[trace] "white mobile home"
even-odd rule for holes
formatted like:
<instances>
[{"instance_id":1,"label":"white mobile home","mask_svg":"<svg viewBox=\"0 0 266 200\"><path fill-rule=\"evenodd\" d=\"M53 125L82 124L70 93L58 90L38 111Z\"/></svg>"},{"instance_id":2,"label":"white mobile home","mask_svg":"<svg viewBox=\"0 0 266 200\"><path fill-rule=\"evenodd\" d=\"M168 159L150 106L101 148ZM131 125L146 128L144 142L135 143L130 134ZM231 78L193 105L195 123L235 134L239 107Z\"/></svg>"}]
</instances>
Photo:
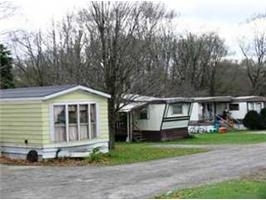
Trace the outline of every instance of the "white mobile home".
<instances>
[{"instance_id":1,"label":"white mobile home","mask_svg":"<svg viewBox=\"0 0 266 200\"><path fill-rule=\"evenodd\" d=\"M93 148L98 147L104 152L108 151L109 134L108 133L108 119L107 100L111 96L105 93L82 86L72 85L62 85L60 86L34 87L24 88L8 89L0 90L0 113L1 153L6 156L25 158L30 151L35 151L39 158L70 157L79 157L86 156Z\"/></svg>"},{"instance_id":2,"label":"white mobile home","mask_svg":"<svg viewBox=\"0 0 266 200\"><path fill-rule=\"evenodd\" d=\"M238 120L241 121L243 120L247 112L253 110L258 111L256 112L260 113L261 109L265 107L266 103L266 97L258 96L239 96L241 97L236 97L232 98L232 102L229 105L229 110L232 117L233 118Z\"/></svg>"},{"instance_id":3,"label":"white mobile home","mask_svg":"<svg viewBox=\"0 0 266 200\"><path fill-rule=\"evenodd\" d=\"M247 112L251 110L255 110L259 113L261 109L265 107L266 97L256 96L244 96L240 97L222 96L218 96L214 97L193 97L194 101L192 107L192 111L189 126L189 130L199 130L208 132L214 130L217 122L217 120L222 120L221 121L222 125L232 128L241 129L245 129L242 123L242 121L247 113ZM224 116L226 111L226 117Z\"/></svg>"},{"instance_id":4,"label":"white mobile home","mask_svg":"<svg viewBox=\"0 0 266 200\"><path fill-rule=\"evenodd\" d=\"M217 114L218 114L222 115L224 110L228 109L230 103L232 99L232 97L228 96L219 96L215 97L194 97L193 100L192 111L190 120L190 124L200 124L198 123L208 124L212 122L215 118Z\"/></svg>"},{"instance_id":5,"label":"white mobile home","mask_svg":"<svg viewBox=\"0 0 266 200\"><path fill-rule=\"evenodd\" d=\"M191 104L192 100L188 98L159 98L143 96L139 96L137 95L132 102L124 105L120 110L121 116L121 120L117 124L116 138L124 141L127 137L130 141L136 139L148 141L159 141L170 140L184 137L188 136L188 129L187 131L191 110Z\"/></svg>"}]
</instances>

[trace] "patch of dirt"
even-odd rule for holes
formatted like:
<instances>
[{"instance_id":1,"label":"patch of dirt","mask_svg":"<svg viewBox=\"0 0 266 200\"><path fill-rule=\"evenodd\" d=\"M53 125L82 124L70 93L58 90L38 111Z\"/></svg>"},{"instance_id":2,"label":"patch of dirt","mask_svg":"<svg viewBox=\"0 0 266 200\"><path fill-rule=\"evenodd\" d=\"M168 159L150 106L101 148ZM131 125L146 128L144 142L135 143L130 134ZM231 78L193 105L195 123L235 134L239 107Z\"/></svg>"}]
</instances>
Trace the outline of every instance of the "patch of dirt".
<instances>
[{"instance_id":1,"label":"patch of dirt","mask_svg":"<svg viewBox=\"0 0 266 200\"><path fill-rule=\"evenodd\" d=\"M90 164L95 165L100 164L96 162L90 162L90 160L82 158L63 158L51 159L47 159L36 162L30 162L26 160L20 159L13 159L3 156L1 156L0 159L0 164L16 165L23 166L81 166Z\"/></svg>"},{"instance_id":2,"label":"patch of dirt","mask_svg":"<svg viewBox=\"0 0 266 200\"><path fill-rule=\"evenodd\" d=\"M259 181L266 181L266 167L264 167L259 169L255 172L252 172L246 175L242 176L243 179L245 179Z\"/></svg>"}]
</instances>

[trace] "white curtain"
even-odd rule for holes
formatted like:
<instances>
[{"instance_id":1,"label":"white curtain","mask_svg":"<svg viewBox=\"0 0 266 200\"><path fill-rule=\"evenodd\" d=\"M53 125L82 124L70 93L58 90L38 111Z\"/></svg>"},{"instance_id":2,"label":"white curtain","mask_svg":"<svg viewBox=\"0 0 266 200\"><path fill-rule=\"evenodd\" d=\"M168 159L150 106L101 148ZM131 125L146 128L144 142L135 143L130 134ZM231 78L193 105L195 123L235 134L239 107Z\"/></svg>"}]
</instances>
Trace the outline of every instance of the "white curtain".
<instances>
[{"instance_id":1,"label":"white curtain","mask_svg":"<svg viewBox=\"0 0 266 200\"><path fill-rule=\"evenodd\" d=\"M97 136L97 127L96 104L91 104L89 105L80 105L79 109L79 120L78 118L78 112L77 114L78 109L77 105L68 105L68 116L69 122L70 123L66 124L66 120L65 105L62 105L54 106L54 128L55 132L54 134L54 138L53 138L55 142L62 142L67 141L66 126L68 126L68 133L69 137L68 140L71 141L76 141L89 138L89 133L91 134L91 138L96 138ZM78 128L78 123L80 126L80 139L78 135L79 134L78 129ZM90 121L88 121L89 119L88 113L89 115L90 113ZM90 131L89 128L89 122L90 124Z\"/></svg>"},{"instance_id":2,"label":"white curtain","mask_svg":"<svg viewBox=\"0 0 266 200\"><path fill-rule=\"evenodd\" d=\"M84 125L80 125L80 139L88 139L89 138L88 133L88 125L86 124Z\"/></svg>"},{"instance_id":3,"label":"white curtain","mask_svg":"<svg viewBox=\"0 0 266 200\"><path fill-rule=\"evenodd\" d=\"M95 104L91 104L90 107L90 115L91 123L90 121L91 125L91 136L92 138L96 138L97 137L96 122L97 124L96 119L96 106Z\"/></svg>"},{"instance_id":4,"label":"white curtain","mask_svg":"<svg viewBox=\"0 0 266 200\"><path fill-rule=\"evenodd\" d=\"M77 141L78 139L78 130L77 125L70 125L69 128L69 140L72 141Z\"/></svg>"},{"instance_id":5,"label":"white curtain","mask_svg":"<svg viewBox=\"0 0 266 200\"><path fill-rule=\"evenodd\" d=\"M66 135L65 118L65 106L54 106L54 123L55 128L54 139L55 142L61 142L66 141Z\"/></svg>"},{"instance_id":6,"label":"white curtain","mask_svg":"<svg viewBox=\"0 0 266 200\"><path fill-rule=\"evenodd\" d=\"M61 127L55 127L55 142L61 142L66 141L66 135L65 126Z\"/></svg>"}]
</instances>

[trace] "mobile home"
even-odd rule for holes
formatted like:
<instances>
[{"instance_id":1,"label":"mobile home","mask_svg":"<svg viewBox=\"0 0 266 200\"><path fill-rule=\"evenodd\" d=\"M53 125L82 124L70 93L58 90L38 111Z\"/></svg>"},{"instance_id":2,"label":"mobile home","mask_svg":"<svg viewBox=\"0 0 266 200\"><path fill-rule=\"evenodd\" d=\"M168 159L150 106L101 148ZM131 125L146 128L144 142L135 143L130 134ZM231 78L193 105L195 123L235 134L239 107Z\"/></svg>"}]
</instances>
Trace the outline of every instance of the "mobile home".
<instances>
[{"instance_id":1,"label":"mobile home","mask_svg":"<svg viewBox=\"0 0 266 200\"><path fill-rule=\"evenodd\" d=\"M265 106L266 101L266 97L258 96L241 96L239 97L234 97L229 105L229 110L233 118L238 120L241 121L243 120L247 112L253 110L257 111L259 114L262 108L263 109Z\"/></svg>"},{"instance_id":2,"label":"mobile home","mask_svg":"<svg viewBox=\"0 0 266 200\"><path fill-rule=\"evenodd\" d=\"M191 104L192 100L189 98L176 97L172 98L161 98L142 96L137 95L135 99L129 103L124 105L120 110L121 116L121 120L117 124L116 138L125 140L126 138L130 141L134 140L157 141L171 140L188 136L188 125L191 112Z\"/></svg>"},{"instance_id":3,"label":"mobile home","mask_svg":"<svg viewBox=\"0 0 266 200\"><path fill-rule=\"evenodd\" d=\"M193 97L194 101L193 103L191 116L189 126L189 132L194 131L209 132L214 130L218 127L215 127L217 120L221 119L220 125L226 126L228 128L241 129L245 129L245 128L242 122L244 118L248 111L253 110L257 111L259 113L264 106L266 101L266 97L256 96L243 96L239 97L223 96L217 96L215 97ZM226 115L227 114L226 118L223 116L226 111Z\"/></svg>"},{"instance_id":4,"label":"mobile home","mask_svg":"<svg viewBox=\"0 0 266 200\"><path fill-rule=\"evenodd\" d=\"M108 130L108 116L107 101L110 95L90 88L78 85L63 85L59 86L34 87L0 90L0 121L1 143L1 154L6 156L24 158L30 151L34 150L37 154L39 158L70 157L80 157L88 155L93 148L97 147L104 152L108 152L108 143L109 139Z\"/></svg>"}]
</instances>

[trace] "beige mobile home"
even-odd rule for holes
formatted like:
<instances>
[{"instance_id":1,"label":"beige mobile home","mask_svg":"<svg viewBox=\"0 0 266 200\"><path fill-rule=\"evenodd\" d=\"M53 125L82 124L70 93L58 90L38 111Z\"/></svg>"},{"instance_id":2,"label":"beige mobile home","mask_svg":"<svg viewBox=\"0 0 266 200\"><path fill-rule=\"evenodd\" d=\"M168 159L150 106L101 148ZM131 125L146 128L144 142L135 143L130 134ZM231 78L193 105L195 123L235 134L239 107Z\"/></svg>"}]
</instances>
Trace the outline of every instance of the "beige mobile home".
<instances>
[{"instance_id":1,"label":"beige mobile home","mask_svg":"<svg viewBox=\"0 0 266 200\"><path fill-rule=\"evenodd\" d=\"M107 101L111 95L82 86L72 85L63 85L61 86L36 87L9 89L0 90L0 117L1 149L1 154L13 157L26 158L29 151L33 150L37 153L39 158L70 157L80 157L88 155L93 148L97 147L104 152L108 151L108 144L109 140L108 129L108 116Z\"/></svg>"}]
</instances>

